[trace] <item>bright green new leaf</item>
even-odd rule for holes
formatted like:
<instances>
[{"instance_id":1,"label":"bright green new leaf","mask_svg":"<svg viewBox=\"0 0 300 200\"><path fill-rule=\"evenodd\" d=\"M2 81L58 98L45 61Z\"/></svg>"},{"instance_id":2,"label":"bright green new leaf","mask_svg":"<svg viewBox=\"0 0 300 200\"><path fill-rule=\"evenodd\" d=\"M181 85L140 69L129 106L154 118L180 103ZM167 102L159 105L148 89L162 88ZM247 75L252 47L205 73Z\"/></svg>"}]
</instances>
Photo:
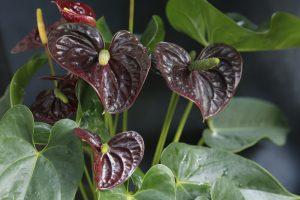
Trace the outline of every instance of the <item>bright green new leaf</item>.
<instances>
[{"instance_id":1,"label":"bright green new leaf","mask_svg":"<svg viewBox=\"0 0 300 200\"><path fill-rule=\"evenodd\" d=\"M240 51L253 51L274 50L290 48L296 47L300 47L300 19L293 15L287 13L281 12L274 13L271 19L269 28L262 31L255 31L240 26L233 20L214 7L206 0L169 0L167 7L167 16L172 26L177 30L186 34L203 45L206 46L213 43L225 43L234 47Z\"/></svg>"},{"instance_id":2,"label":"bright green new leaf","mask_svg":"<svg viewBox=\"0 0 300 200\"><path fill-rule=\"evenodd\" d=\"M80 79L77 83L76 89L76 93L78 101L78 107L77 111L76 120L80 127L86 129L87 129L96 134L99 134L104 143L110 139L110 136L103 120L103 107L96 93L90 85L81 80Z\"/></svg>"},{"instance_id":3,"label":"bright green new leaf","mask_svg":"<svg viewBox=\"0 0 300 200\"><path fill-rule=\"evenodd\" d=\"M106 42L110 43L112 39L113 36L109 27L107 24L107 23L104 16L103 16L97 20L96 27L97 31L100 32L105 42Z\"/></svg>"},{"instance_id":4,"label":"bright green new leaf","mask_svg":"<svg viewBox=\"0 0 300 200\"><path fill-rule=\"evenodd\" d=\"M76 123L70 120L62 120L56 123L52 128L48 145L41 151L37 151L33 143L34 122L32 114L28 108L22 105L18 105L8 110L0 122L0 195L1 199L53 200L73 200L83 173L83 156L81 148L81 142L73 135L73 130L76 126Z\"/></svg>"},{"instance_id":5,"label":"bright green new leaf","mask_svg":"<svg viewBox=\"0 0 300 200\"><path fill-rule=\"evenodd\" d=\"M23 102L23 98L25 94L25 89L26 87L29 83L33 76L41 67L47 63L47 56L44 54L38 54L34 56L28 61L28 62L16 71L11 81L10 86L10 101L11 107L18 104L22 104Z\"/></svg>"},{"instance_id":6,"label":"bright green new leaf","mask_svg":"<svg viewBox=\"0 0 300 200\"><path fill-rule=\"evenodd\" d=\"M161 163L172 169L177 181L187 184L200 185L207 184L218 189L219 185L216 185L216 181L221 178L225 178L238 188L243 195L244 198L248 200L271 200L271 198L264 198L264 194L269 197L275 196L278 197L277 200L290 200L298 198L287 191L271 174L254 162L232 153L198 146L183 144L185 143L172 143L164 151L161 158ZM192 199L198 196L192 196L185 199ZM231 191L236 194L235 190ZM258 198L250 198L254 196ZM198 190L192 190L196 192Z\"/></svg>"},{"instance_id":7,"label":"bright green new leaf","mask_svg":"<svg viewBox=\"0 0 300 200\"><path fill-rule=\"evenodd\" d=\"M151 20L148 25L145 31L142 35L140 40L142 44L150 49L150 51L154 51L155 45L159 42L163 41L165 36L165 33L164 24L161 18L157 15L153 15Z\"/></svg>"},{"instance_id":8,"label":"bright green new leaf","mask_svg":"<svg viewBox=\"0 0 300 200\"><path fill-rule=\"evenodd\" d=\"M167 200L175 200L175 182L173 173L166 166L158 164L154 166L145 174L141 188L134 194L128 193L123 185L111 190L105 191L101 191L99 200L156 200L160 200L158 199Z\"/></svg>"},{"instance_id":9,"label":"bright green new leaf","mask_svg":"<svg viewBox=\"0 0 300 200\"><path fill-rule=\"evenodd\" d=\"M283 145L285 142L288 131L289 133L289 128L286 119L283 114L278 108L278 107L268 102L251 98L234 98L225 109L216 116L208 120L209 129L204 130L204 135L205 143L213 148L226 150L228 151L237 152L247 148L255 144L262 139L266 138L278 145Z\"/></svg>"},{"instance_id":10,"label":"bright green new leaf","mask_svg":"<svg viewBox=\"0 0 300 200\"><path fill-rule=\"evenodd\" d=\"M2 118L5 113L10 107L10 87L8 86L5 91L5 92L1 98L0 99L0 119Z\"/></svg>"}]
</instances>

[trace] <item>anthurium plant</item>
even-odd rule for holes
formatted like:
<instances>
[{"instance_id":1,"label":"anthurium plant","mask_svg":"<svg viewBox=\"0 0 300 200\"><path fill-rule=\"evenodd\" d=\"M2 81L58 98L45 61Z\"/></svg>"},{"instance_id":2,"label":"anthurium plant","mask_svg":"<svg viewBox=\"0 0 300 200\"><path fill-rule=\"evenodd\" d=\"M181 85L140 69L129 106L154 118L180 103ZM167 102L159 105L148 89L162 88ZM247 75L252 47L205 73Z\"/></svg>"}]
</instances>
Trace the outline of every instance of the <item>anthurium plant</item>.
<instances>
[{"instance_id":1,"label":"anthurium plant","mask_svg":"<svg viewBox=\"0 0 300 200\"><path fill-rule=\"evenodd\" d=\"M16 71L0 102L0 199L11 200L70 200L74 199L95 200L293 200L300 199L298 195L291 193L265 169L254 162L237 154L265 138L277 145L284 145L289 129L287 120L276 105L259 99L240 97L234 97L243 73L243 61L240 52L273 50L300 47L300 19L288 13L276 13L272 16L269 27L263 30L238 13L224 14L206 0L167 0L166 14L170 23L176 30L185 34L201 46L202 50L198 52L192 49L185 49L177 44L168 42L168 37L165 33L163 20L155 14L142 34L134 32L134 0L129 0L129 26L113 34L103 16L98 19L92 8L84 3L71 0L55 0L53 5L58 9L57 21L52 24L45 25L41 8L36 9L37 26L34 30L18 42L11 52L15 54L39 48L40 53L34 55ZM128 130L128 113L135 102L149 73L153 73L165 80L165 85L160 86L170 88L170 100L166 115L151 166L139 166L143 161L145 146L142 132ZM202 117L199 123L204 123L208 126L200 136L198 144L186 144L180 142L189 115L194 106ZM23 100L26 94L26 87L33 78L34 74L45 65L51 70L38 81L53 81L53 87L40 91L32 105L24 105ZM172 143L166 145L166 141L179 98L187 99L187 104L180 121ZM54 72L57 67L63 68L66 73L58 75Z\"/></svg>"}]
</instances>

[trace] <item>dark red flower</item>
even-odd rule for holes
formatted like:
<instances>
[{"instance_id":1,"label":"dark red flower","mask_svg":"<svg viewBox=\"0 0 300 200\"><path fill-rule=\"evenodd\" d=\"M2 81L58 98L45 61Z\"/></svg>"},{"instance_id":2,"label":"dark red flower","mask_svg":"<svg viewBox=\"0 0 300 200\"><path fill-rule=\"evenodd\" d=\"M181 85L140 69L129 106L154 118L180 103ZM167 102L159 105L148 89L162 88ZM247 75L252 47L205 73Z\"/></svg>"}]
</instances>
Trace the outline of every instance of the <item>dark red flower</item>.
<instances>
[{"instance_id":1,"label":"dark red flower","mask_svg":"<svg viewBox=\"0 0 300 200\"><path fill-rule=\"evenodd\" d=\"M15 54L25 52L33 49L42 47L43 46L40 39L39 33L37 28L36 27L33 31L26 36L19 42L16 45L11 51L11 53ZM65 19L61 18L61 19L57 21L51 25L47 27L47 33L49 33L60 25L66 22Z\"/></svg>"},{"instance_id":2,"label":"dark red flower","mask_svg":"<svg viewBox=\"0 0 300 200\"><path fill-rule=\"evenodd\" d=\"M180 95L192 101L197 105L205 119L213 116L225 107L234 94L240 80L242 72L242 59L239 53L233 48L224 44L216 44L210 45L204 49L196 59L196 61L199 60L211 58L217 58L221 61L219 64L211 69L205 70L190 70L190 66L193 61L191 59L188 53L182 48L175 44L163 42L157 44L155 51L154 59L156 63L156 67L160 72L166 81L169 88Z\"/></svg>"},{"instance_id":3,"label":"dark red flower","mask_svg":"<svg viewBox=\"0 0 300 200\"><path fill-rule=\"evenodd\" d=\"M61 25L49 35L49 41L48 46L53 58L55 59L57 63L70 72L89 83L95 90L101 100L106 112L113 113L117 113L125 111L134 103L144 83L151 65L149 57L146 50L134 35L127 31L120 31L115 34L112 40L110 47L106 50L104 48L104 42L101 35L93 27L83 24L72 23Z\"/></svg>"},{"instance_id":4,"label":"dark red flower","mask_svg":"<svg viewBox=\"0 0 300 200\"><path fill-rule=\"evenodd\" d=\"M51 76L51 80L58 80L58 88L67 98L69 102L65 103L61 100L55 96L55 93L53 89L44 90L38 94L35 101L31 107L31 110L33 114L35 121L45 122L49 124L53 124L61 119L67 118L77 110L77 104L78 104L75 92L75 90L77 79L73 77L69 76L59 77L60 78L52 77Z\"/></svg>"},{"instance_id":5,"label":"dark red flower","mask_svg":"<svg viewBox=\"0 0 300 200\"><path fill-rule=\"evenodd\" d=\"M87 130L76 128L75 130L75 134L84 141L88 143L91 147L93 151L94 157L94 170L96 185L98 189L103 190L110 189L115 187L125 182L133 173L140 163L143 157L144 153L144 142L142 137L137 133L133 131L129 131L121 133L116 135L107 143L103 144L99 136L94 134Z\"/></svg>"},{"instance_id":6,"label":"dark red flower","mask_svg":"<svg viewBox=\"0 0 300 200\"><path fill-rule=\"evenodd\" d=\"M57 6L62 16L69 22L75 22L88 24L95 27L96 25L96 15L92 8L89 6L83 3L77 2L75 2L71 0L57 0L53 1Z\"/></svg>"}]
</instances>

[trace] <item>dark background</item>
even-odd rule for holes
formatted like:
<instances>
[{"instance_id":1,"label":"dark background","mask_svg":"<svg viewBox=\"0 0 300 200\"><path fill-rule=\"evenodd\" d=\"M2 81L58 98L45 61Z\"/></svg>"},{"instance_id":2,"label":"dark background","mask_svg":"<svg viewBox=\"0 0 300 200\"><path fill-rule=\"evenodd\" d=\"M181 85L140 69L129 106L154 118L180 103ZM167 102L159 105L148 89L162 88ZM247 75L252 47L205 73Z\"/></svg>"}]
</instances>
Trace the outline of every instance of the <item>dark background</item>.
<instances>
[{"instance_id":1,"label":"dark background","mask_svg":"<svg viewBox=\"0 0 300 200\"><path fill-rule=\"evenodd\" d=\"M300 67L298 59L300 55L300 49L291 49L281 51L250 53L243 53L244 63L244 71L242 80L238 89L237 95L256 97L270 101L278 105L287 116L291 127L291 132L286 146L278 147L268 142L262 142L244 153L248 157L255 160L267 169L285 185L292 192L300 194L300 175L299 171L300 165L299 146L300 138L298 134L300 130L299 118L300 102ZM14 55L10 54L10 50L20 39L35 27L35 9L40 6L43 10L46 23L50 24L60 17L55 6L48 1L42 0L2 0L0 8L0 94L2 94L10 79L13 72L26 62L33 52ZM130 111L129 128L138 131L144 136L146 144L146 157L143 162L144 167L149 165L153 154L170 96L170 92L162 79L151 73L137 101ZM259 24L268 20L274 11L286 11L300 17L300 2L293 0L212 0L211 3L224 12L239 12L246 16L255 23ZM165 15L166 0L136 0L135 32L140 34L144 30L152 14L158 14L163 17L166 27L166 41L174 42L190 50L194 49L200 51L202 47L183 34L175 32L170 26ZM113 32L123 29L127 29L128 19L128 1L124 0L84 0L94 8L98 17L105 16L107 21ZM196 144L201 135L203 129L206 125L202 123L202 119L199 111L194 109L188 121L182 141ZM45 87L50 87L52 83L38 82L36 78L28 88L25 103L30 104L38 92ZM185 100L181 99L171 128L169 141L173 136L178 122L186 104ZM48 68L44 68L36 77L48 73Z\"/></svg>"}]
</instances>

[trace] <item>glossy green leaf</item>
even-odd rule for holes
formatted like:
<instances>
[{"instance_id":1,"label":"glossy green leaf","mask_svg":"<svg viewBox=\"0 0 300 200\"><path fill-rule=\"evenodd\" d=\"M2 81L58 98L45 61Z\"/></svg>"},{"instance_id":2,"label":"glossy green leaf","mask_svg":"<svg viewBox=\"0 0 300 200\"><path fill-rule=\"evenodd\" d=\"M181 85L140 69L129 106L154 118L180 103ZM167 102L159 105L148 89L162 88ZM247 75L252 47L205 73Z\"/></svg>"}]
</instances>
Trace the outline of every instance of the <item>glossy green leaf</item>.
<instances>
[{"instance_id":1,"label":"glossy green leaf","mask_svg":"<svg viewBox=\"0 0 300 200\"><path fill-rule=\"evenodd\" d=\"M145 175L141 169L139 168L138 167L134 173L133 173L131 177L130 177L133 183L136 188L136 189L140 189L142 185L143 180Z\"/></svg>"},{"instance_id":2,"label":"glossy green leaf","mask_svg":"<svg viewBox=\"0 0 300 200\"><path fill-rule=\"evenodd\" d=\"M106 130L105 124L103 118L103 107L96 93L93 89L93 88L83 81L79 80L77 83L76 89L76 93L78 101L78 107L77 111L76 120L80 127L84 129L87 129L92 132L96 134L99 134L103 142L110 140L110 136L107 129Z\"/></svg>"},{"instance_id":3,"label":"glossy green leaf","mask_svg":"<svg viewBox=\"0 0 300 200\"><path fill-rule=\"evenodd\" d=\"M142 35L140 40L142 44L150 49L150 51L153 51L156 44L164 40L165 34L164 24L161 18L157 15L153 15L151 20L148 25L145 31Z\"/></svg>"},{"instance_id":4,"label":"glossy green leaf","mask_svg":"<svg viewBox=\"0 0 300 200\"><path fill-rule=\"evenodd\" d=\"M285 117L278 107L268 102L251 98L234 98L222 112L215 117L208 120L209 129L204 130L204 135L205 143L213 148L226 150L228 151L237 152L247 148L255 144L262 139L266 138L278 145L282 145L285 143L289 128Z\"/></svg>"},{"instance_id":5,"label":"glossy green leaf","mask_svg":"<svg viewBox=\"0 0 300 200\"><path fill-rule=\"evenodd\" d=\"M35 122L34 125L34 129L33 140L34 144L40 144L44 145L48 144L49 138L51 132L52 126L48 124L41 122Z\"/></svg>"},{"instance_id":6,"label":"glossy green leaf","mask_svg":"<svg viewBox=\"0 0 300 200\"><path fill-rule=\"evenodd\" d=\"M254 162L232 153L219 150L211 149L204 147L189 145L182 143L172 143L164 151L161 158L161 163L172 169L177 181L197 185L207 184L211 186L220 178L227 178L235 186L239 188L245 199L266 200L265 198L259 197L259 195L267 193L270 195L283 197L278 199L282 200L287 199L296 199L296 197L287 191L271 174ZM253 194L250 194L258 198L249 198L250 195L244 193L248 192ZM185 199L192 199L192 195L191 197Z\"/></svg>"},{"instance_id":7,"label":"glossy green leaf","mask_svg":"<svg viewBox=\"0 0 300 200\"><path fill-rule=\"evenodd\" d=\"M34 123L32 114L29 109L21 105L17 105L9 110L4 116L0 123L0 195L1 199L54 200L70 200L74 199L76 191L82 176L83 170L83 157L81 147L81 143L74 135L72 130L76 127L76 123L70 120L62 120L56 123L51 130L51 135L48 145L40 152L35 149L33 142Z\"/></svg>"},{"instance_id":8,"label":"glossy green leaf","mask_svg":"<svg viewBox=\"0 0 300 200\"><path fill-rule=\"evenodd\" d=\"M213 185L211 191L211 199L214 200L245 200L245 199L240 191L232 182L227 179L222 177L222 178L216 180L216 181Z\"/></svg>"},{"instance_id":9,"label":"glossy green leaf","mask_svg":"<svg viewBox=\"0 0 300 200\"><path fill-rule=\"evenodd\" d=\"M10 107L10 87L8 86L5 91L5 92L1 98L0 99L0 119L2 118L5 113Z\"/></svg>"},{"instance_id":10,"label":"glossy green leaf","mask_svg":"<svg viewBox=\"0 0 300 200\"><path fill-rule=\"evenodd\" d=\"M109 42L109 44L112 40L112 36L113 37L112 33L108 25L107 24L107 23L104 16L102 16L98 21L97 19L96 28L98 32L100 32L105 42Z\"/></svg>"},{"instance_id":11,"label":"glossy green leaf","mask_svg":"<svg viewBox=\"0 0 300 200\"><path fill-rule=\"evenodd\" d=\"M206 0L169 0L167 7L167 16L172 26L177 30L186 34L203 45L206 46L213 43L225 43L236 48L238 51L254 51L273 50L291 48L300 46L300 19L293 15L287 13L281 12L274 13L271 19L270 26L265 31L254 31L240 26L233 20L214 7Z\"/></svg>"},{"instance_id":12,"label":"glossy green leaf","mask_svg":"<svg viewBox=\"0 0 300 200\"><path fill-rule=\"evenodd\" d=\"M141 188L134 194L128 193L123 185L111 190L100 192L100 198L97 200L129 200L127 199L134 200L156 200L160 199L167 200L175 200L175 183L174 176L170 170L166 166L162 165L154 165L145 175Z\"/></svg>"},{"instance_id":13,"label":"glossy green leaf","mask_svg":"<svg viewBox=\"0 0 300 200\"><path fill-rule=\"evenodd\" d=\"M23 98L25 94L25 91L26 87L29 83L33 76L41 67L47 63L47 56L44 54L38 54L34 56L29 60L29 61L16 71L11 81L10 86L10 101L11 107L18 104L22 104L23 102Z\"/></svg>"},{"instance_id":14,"label":"glossy green leaf","mask_svg":"<svg viewBox=\"0 0 300 200\"><path fill-rule=\"evenodd\" d=\"M228 13L225 14L232 19L233 20L234 20L237 25L244 28L249 29L254 31L258 29L259 27L247 18L244 16L238 13L232 12Z\"/></svg>"}]
</instances>

